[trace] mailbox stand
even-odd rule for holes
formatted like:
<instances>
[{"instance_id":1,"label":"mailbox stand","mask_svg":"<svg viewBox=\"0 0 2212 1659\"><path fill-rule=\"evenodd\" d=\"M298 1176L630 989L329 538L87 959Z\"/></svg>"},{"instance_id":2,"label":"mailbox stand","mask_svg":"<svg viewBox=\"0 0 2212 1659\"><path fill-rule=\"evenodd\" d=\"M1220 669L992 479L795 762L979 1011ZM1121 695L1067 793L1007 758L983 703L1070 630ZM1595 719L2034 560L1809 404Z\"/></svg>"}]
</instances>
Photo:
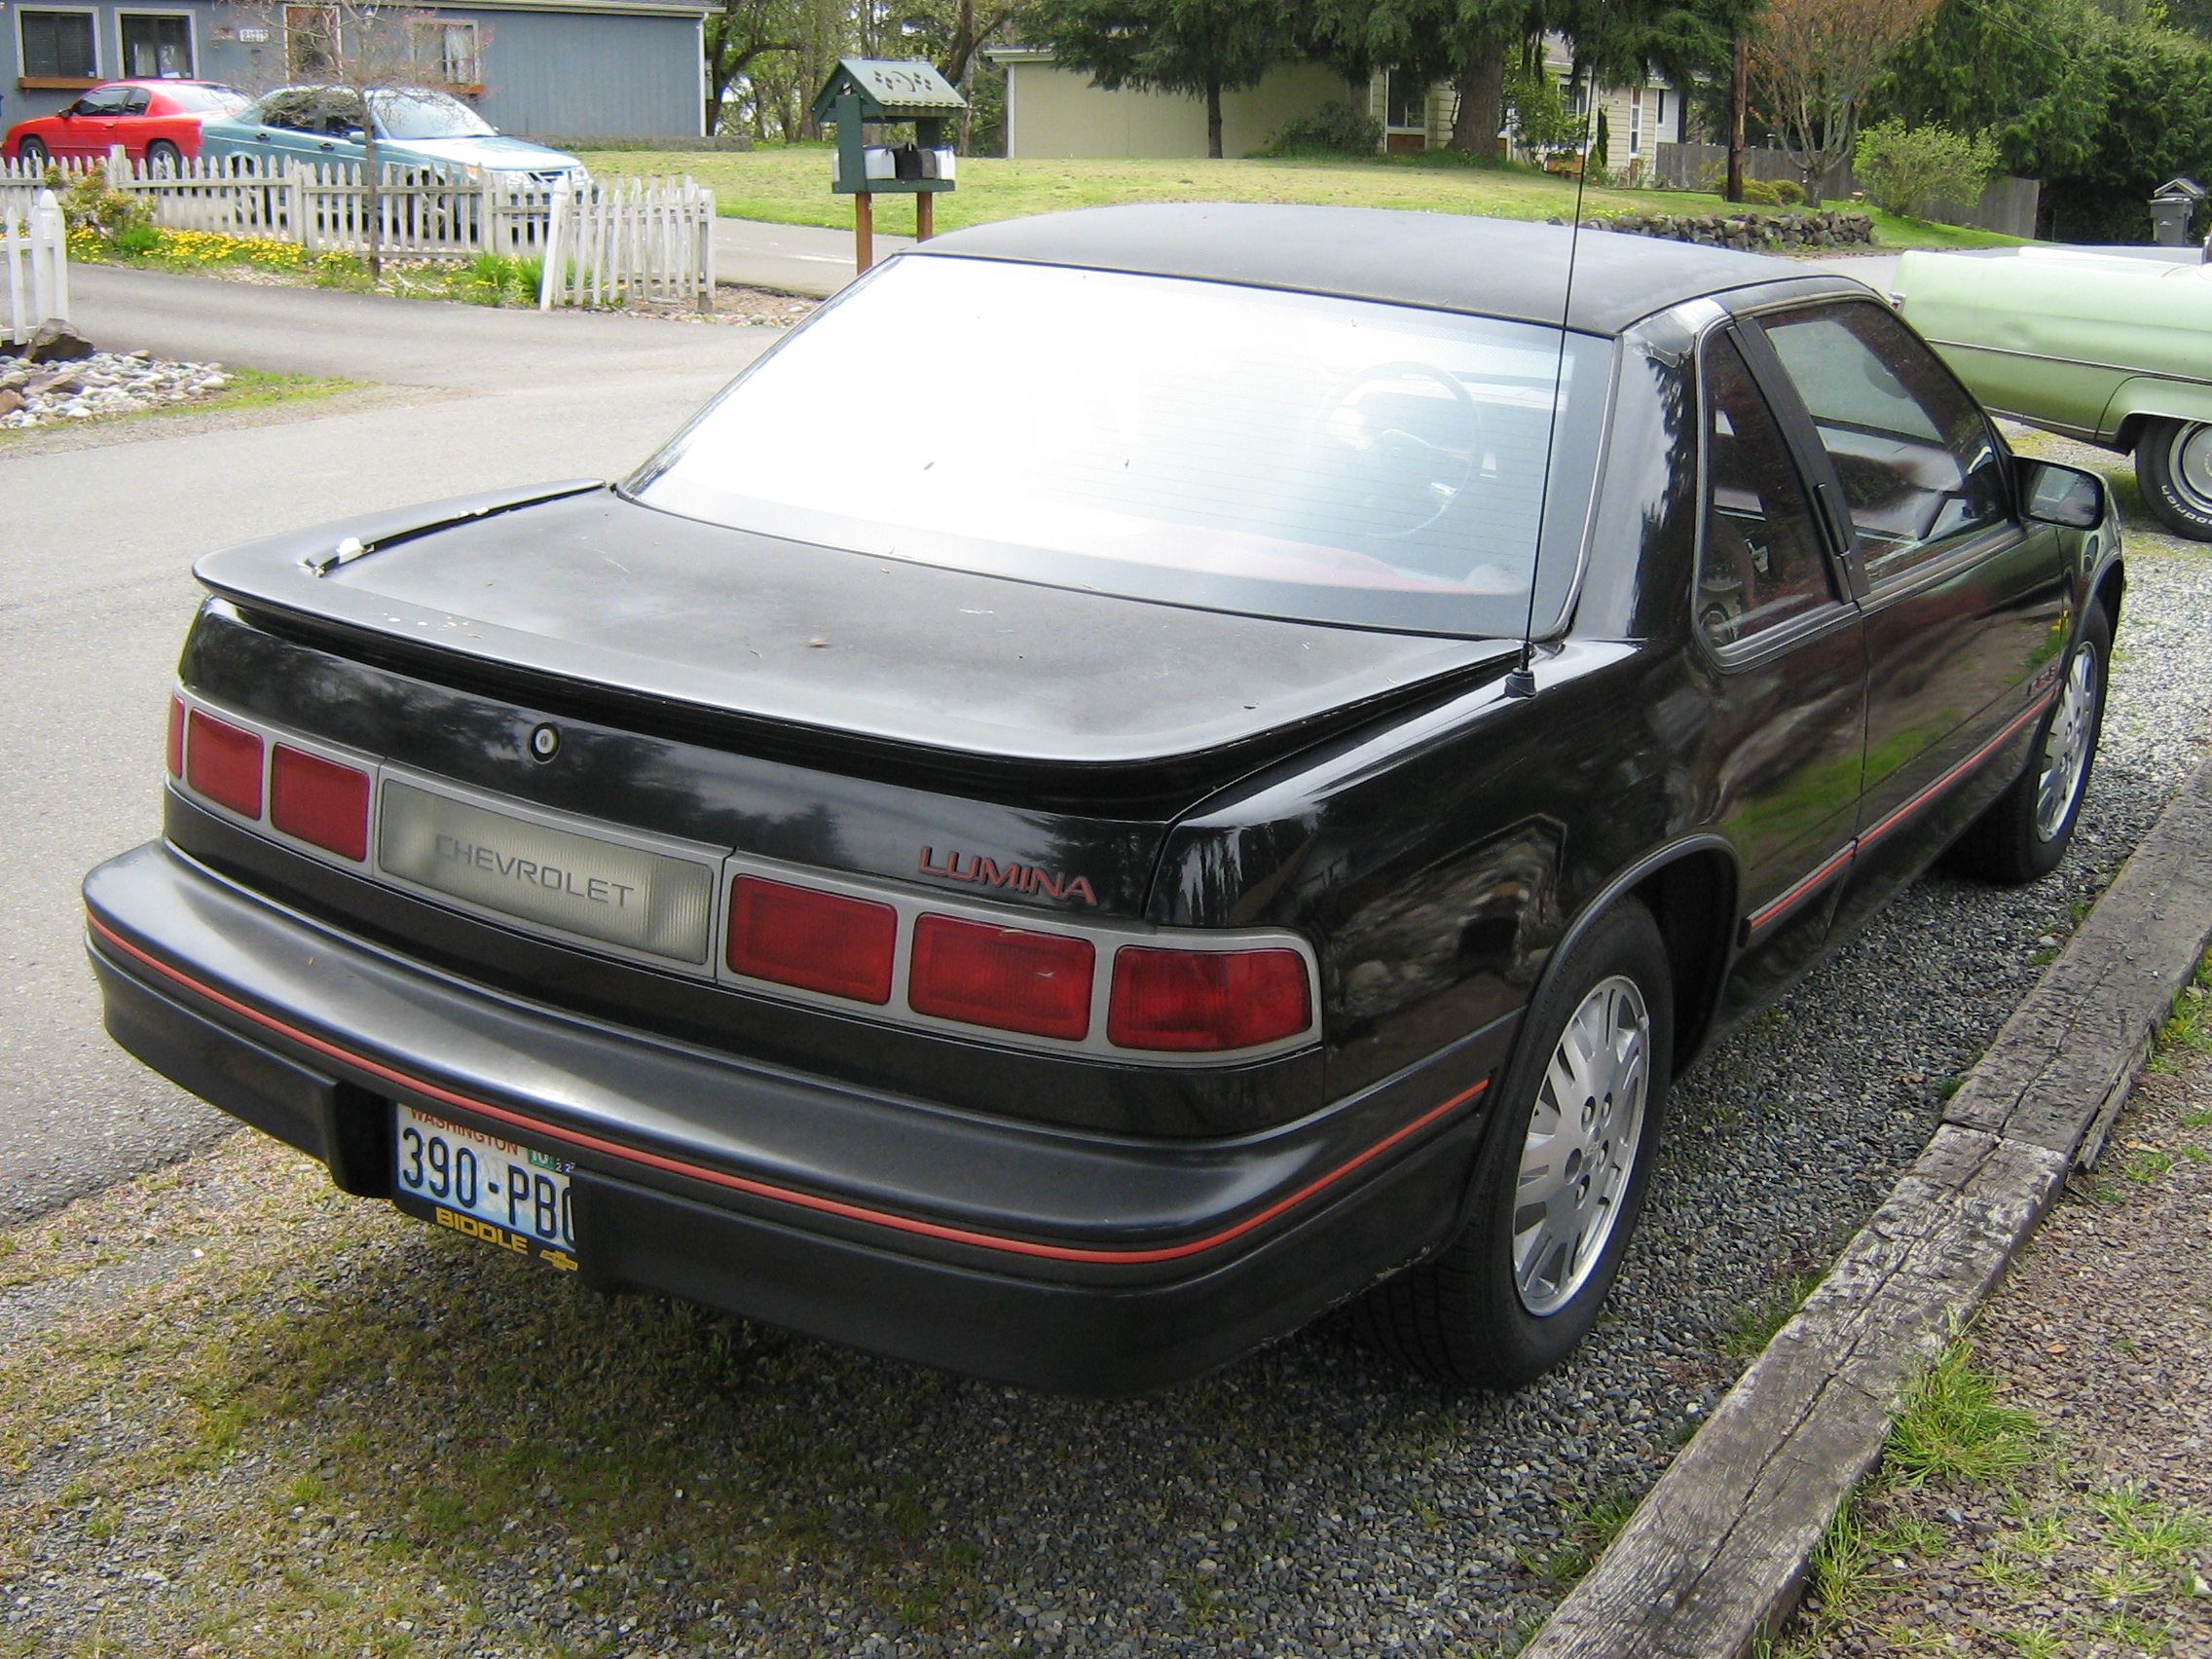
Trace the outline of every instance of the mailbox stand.
<instances>
[{"instance_id":1,"label":"mailbox stand","mask_svg":"<svg viewBox=\"0 0 2212 1659\"><path fill-rule=\"evenodd\" d=\"M865 274L872 265L872 195L880 192L915 195L918 240L934 235L934 194L955 188L953 152L944 144L944 122L969 107L962 96L929 62L848 58L842 59L811 105L817 123L833 123L837 131L832 192L855 197L856 270ZM905 146L870 146L864 143L863 123L913 122L916 142Z\"/></svg>"}]
</instances>

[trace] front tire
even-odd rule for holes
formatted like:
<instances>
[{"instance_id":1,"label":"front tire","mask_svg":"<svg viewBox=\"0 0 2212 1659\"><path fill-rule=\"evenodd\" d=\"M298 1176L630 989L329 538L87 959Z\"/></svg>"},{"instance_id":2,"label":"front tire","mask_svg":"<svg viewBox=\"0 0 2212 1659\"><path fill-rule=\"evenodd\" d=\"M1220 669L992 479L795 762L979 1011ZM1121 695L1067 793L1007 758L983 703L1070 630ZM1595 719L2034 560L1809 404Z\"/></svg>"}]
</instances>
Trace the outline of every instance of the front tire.
<instances>
[{"instance_id":1,"label":"front tire","mask_svg":"<svg viewBox=\"0 0 2212 1659\"><path fill-rule=\"evenodd\" d=\"M2197 540L2212 540L2212 424L2160 419L2146 423L2135 448L2135 470L2148 509L2166 529L2179 535Z\"/></svg>"},{"instance_id":2,"label":"front tire","mask_svg":"<svg viewBox=\"0 0 2212 1659\"><path fill-rule=\"evenodd\" d=\"M51 163L50 153L42 141L35 137L25 137L18 143L18 156L19 161L34 168L43 168Z\"/></svg>"},{"instance_id":3,"label":"front tire","mask_svg":"<svg viewBox=\"0 0 2212 1659\"><path fill-rule=\"evenodd\" d=\"M2039 726L2028 763L2017 780L1972 824L1952 849L1947 861L1960 871L2010 886L2036 881L2056 868L2067 852L2087 788L2101 735L2112 645L2112 625L2101 608L2092 608L2084 616L2051 710Z\"/></svg>"},{"instance_id":4,"label":"front tire","mask_svg":"<svg viewBox=\"0 0 2212 1659\"><path fill-rule=\"evenodd\" d=\"M1374 1288L1360 1304L1369 1335L1384 1352L1447 1386L1511 1390L1560 1365L1595 1323L1641 1210L1672 1064L1672 973L1664 943L1648 909L1627 899L1598 919L1533 1002L1478 1155L1465 1228L1440 1254Z\"/></svg>"}]
</instances>

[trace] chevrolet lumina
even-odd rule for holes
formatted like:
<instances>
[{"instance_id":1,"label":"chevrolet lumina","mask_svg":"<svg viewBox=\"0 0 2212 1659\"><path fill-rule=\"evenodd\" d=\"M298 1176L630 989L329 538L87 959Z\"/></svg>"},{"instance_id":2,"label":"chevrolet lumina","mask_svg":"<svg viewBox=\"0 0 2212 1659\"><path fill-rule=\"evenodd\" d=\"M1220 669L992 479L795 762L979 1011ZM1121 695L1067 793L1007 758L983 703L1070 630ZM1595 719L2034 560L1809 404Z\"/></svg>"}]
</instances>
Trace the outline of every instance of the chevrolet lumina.
<instances>
[{"instance_id":1,"label":"chevrolet lumina","mask_svg":"<svg viewBox=\"0 0 2212 1659\"><path fill-rule=\"evenodd\" d=\"M1639 1216L1671 1079L1942 852L1999 881L2033 880L2063 856L2091 766L2122 578L2115 521L2096 478L2016 458L1953 374L1864 286L1758 256L1480 218L1300 207L1182 205L1095 209L962 231L904 250L777 345L630 478L510 490L275 536L207 557L170 709L164 833L89 875L90 947L115 1039L184 1087L327 1163L336 1185L605 1289L656 1291L906 1359L1048 1388L1106 1394L1190 1378L1357 1297L1382 1345L1447 1383L1514 1386L1560 1361L1594 1321Z\"/></svg>"}]
</instances>

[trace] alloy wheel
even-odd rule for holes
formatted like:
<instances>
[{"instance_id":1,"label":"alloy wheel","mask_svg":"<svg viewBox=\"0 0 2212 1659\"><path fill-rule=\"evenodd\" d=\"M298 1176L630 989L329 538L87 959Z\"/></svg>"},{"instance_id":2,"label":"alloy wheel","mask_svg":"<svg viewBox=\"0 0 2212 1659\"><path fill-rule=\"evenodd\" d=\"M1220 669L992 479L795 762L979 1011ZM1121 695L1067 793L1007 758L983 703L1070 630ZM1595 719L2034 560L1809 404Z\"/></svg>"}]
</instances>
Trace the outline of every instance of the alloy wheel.
<instances>
[{"instance_id":1,"label":"alloy wheel","mask_svg":"<svg viewBox=\"0 0 2212 1659\"><path fill-rule=\"evenodd\" d=\"M2099 697L2097 651L2086 640L2076 650L2046 734L2037 794L2035 826L2038 836L2046 843L2056 837L2063 829L2079 793L2089 757Z\"/></svg>"},{"instance_id":2,"label":"alloy wheel","mask_svg":"<svg viewBox=\"0 0 2212 1659\"><path fill-rule=\"evenodd\" d=\"M1618 1221L1643 1131L1650 1078L1650 1017L1643 994L1633 979L1614 975L1592 988L1569 1018L1556 1045L1530 1118L1520 1162L1513 1222L1512 1260L1515 1287L1526 1311L1538 1316L1554 1312L1574 1298L1600 1260Z\"/></svg>"}]
</instances>

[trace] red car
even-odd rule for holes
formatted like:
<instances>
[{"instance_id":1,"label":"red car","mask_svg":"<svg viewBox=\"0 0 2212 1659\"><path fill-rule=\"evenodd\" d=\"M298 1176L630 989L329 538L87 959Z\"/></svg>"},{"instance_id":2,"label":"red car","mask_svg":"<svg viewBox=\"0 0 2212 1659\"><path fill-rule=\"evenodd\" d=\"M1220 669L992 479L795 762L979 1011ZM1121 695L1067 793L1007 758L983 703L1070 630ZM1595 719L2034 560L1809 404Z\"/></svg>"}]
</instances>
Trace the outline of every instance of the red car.
<instances>
[{"instance_id":1,"label":"red car","mask_svg":"<svg viewBox=\"0 0 2212 1659\"><path fill-rule=\"evenodd\" d=\"M107 83L86 92L61 112L15 124L0 144L0 156L34 163L105 158L111 146L121 143L129 159L157 168L199 155L202 118L244 107L248 96L221 84L198 81L152 79Z\"/></svg>"}]
</instances>

